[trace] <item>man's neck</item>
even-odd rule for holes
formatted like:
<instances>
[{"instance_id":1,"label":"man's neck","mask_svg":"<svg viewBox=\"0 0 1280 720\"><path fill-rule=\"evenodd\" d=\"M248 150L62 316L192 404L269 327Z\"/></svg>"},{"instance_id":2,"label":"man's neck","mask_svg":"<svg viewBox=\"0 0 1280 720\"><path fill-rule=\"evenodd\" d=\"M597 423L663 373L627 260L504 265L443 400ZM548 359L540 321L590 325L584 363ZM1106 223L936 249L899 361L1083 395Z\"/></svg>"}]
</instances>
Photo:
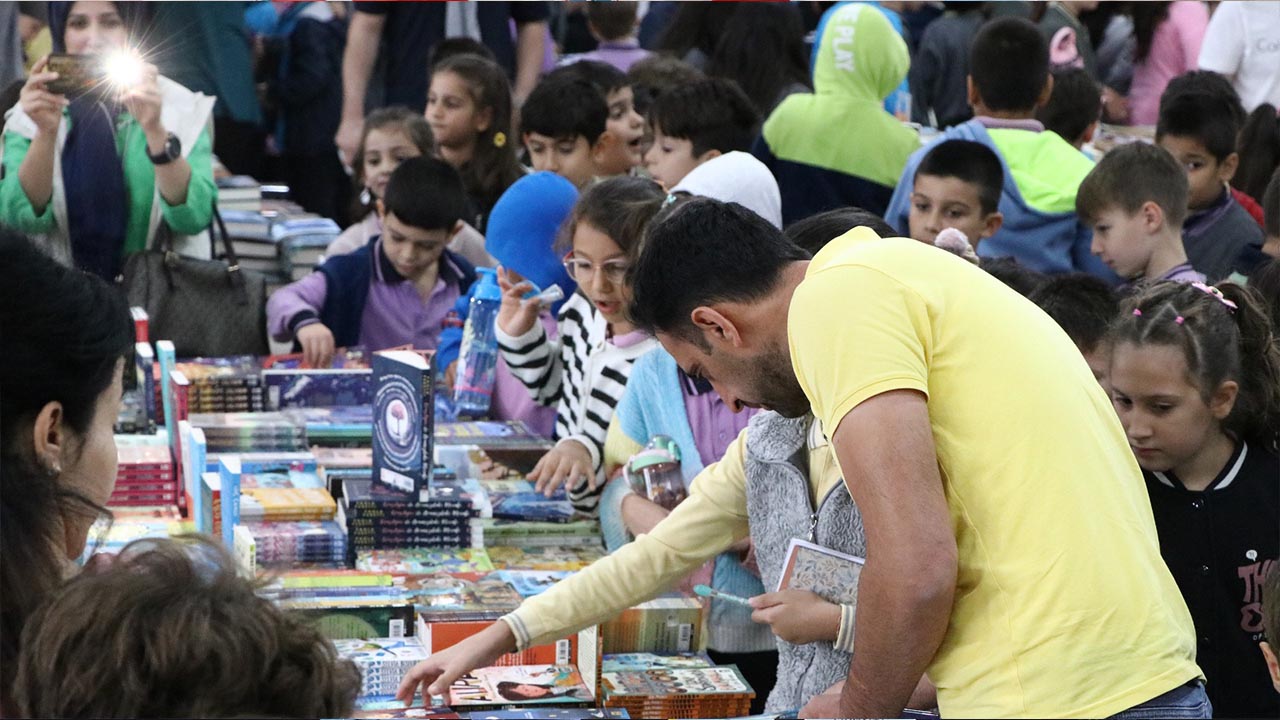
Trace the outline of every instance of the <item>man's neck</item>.
<instances>
[{"instance_id":1,"label":"man's neck","mask_svg":"<svg viewBox=\"0 0 1280 720\"><path fill-rule=\"evenodd\" d=\"M1144 272L1144 277L1149 280L1160 278L1176 267L1188 262L1180 232L1166 226L1160 232L1155 247Z\"/></svg>"}]
</instances>

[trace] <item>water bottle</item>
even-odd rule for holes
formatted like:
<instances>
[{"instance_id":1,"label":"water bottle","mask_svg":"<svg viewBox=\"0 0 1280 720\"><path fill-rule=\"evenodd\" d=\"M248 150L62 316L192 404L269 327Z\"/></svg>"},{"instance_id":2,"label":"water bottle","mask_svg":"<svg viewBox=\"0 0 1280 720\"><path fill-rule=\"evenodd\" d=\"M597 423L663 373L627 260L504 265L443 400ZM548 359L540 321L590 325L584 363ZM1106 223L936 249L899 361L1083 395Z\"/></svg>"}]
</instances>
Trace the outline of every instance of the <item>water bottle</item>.
<instances>
[{"instance_id":1,"label":"water bottle","mask_svg":"<svg viewBox=\"0 0 1280 720\"><path fill-rule=\"evenodd\" d=\"M454 387L454 404L458 418L478 419L488 416L495 384L498 349L495 330L496 320L501 305L502 293L497 281L496 271L489 268L477 268L478 283L470 301L469 314L465 323Z\"/></svg>"},{"instance_id":2,"label":"water bottle","mask_svg":"<svg viewBox=\"0 0 1280 720\"><path fill-rule=\"evenodd\" d=\"M658 435L653 437L643 450L632 456L624 467L624 477L636 493L669 510L673 509L687 497L681 466L681 455L679 446L668 436Z\"/></svg>"}]
</instances>

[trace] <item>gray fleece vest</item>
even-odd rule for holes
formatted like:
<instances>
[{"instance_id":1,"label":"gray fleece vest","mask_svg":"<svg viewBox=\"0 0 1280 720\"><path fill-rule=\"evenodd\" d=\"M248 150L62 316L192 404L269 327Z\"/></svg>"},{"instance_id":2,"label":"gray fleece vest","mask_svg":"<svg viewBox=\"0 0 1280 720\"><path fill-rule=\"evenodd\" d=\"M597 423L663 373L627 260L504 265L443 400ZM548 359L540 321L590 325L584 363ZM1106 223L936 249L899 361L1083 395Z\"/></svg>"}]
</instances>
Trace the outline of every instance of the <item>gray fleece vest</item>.
<instances>
[{"instance_id":1,"label":"gray fleece vest","mask_svg":"<svg viewBox=\"0 0 1280 720\"><path fill-rule=\"evenodd\" d=\"M860 515L843 483L837 484L820 502L816 512L809 500L807 435L812 418L788 419L772 412L761 412L753 418L749 427L745 461L747 509L758 565L767 591L772 591L780 578L787 548L792 538L800 538L844 553L866 557L865 534ZM795 645L778 638L779 656L776 684L767 701L765 713L775 713L800 708L812 698L847 676L851 656L835 649L830 641Z\"/></svg>"}]
</instances>

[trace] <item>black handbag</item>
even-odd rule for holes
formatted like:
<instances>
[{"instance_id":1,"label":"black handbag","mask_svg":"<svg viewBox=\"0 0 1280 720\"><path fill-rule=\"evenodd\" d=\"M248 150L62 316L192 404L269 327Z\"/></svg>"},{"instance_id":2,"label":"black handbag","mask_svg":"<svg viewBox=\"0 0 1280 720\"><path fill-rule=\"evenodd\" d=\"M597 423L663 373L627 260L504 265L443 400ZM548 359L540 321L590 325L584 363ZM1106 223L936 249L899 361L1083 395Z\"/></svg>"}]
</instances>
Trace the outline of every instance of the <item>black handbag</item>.
<instances>
[{"instance_id":1,"label":"black handbag","mask_svg":"<svg viewBox=\"0 0 1280 720\"><path fill-rule=\"evenodd\" d=\"M226 260L205 260L181 256L174 251L172 234L162 222L151 248L129 256L126 261L122 280L130 305L144 308L149 316L149 335L156 340L172 340L178 357L206 357L249 354L264 355L268 352L266 333L266 278L263 274L242 269L220 215L215 208L210 229L211 236L220 233Z\"/></svg>"}]
</instances>

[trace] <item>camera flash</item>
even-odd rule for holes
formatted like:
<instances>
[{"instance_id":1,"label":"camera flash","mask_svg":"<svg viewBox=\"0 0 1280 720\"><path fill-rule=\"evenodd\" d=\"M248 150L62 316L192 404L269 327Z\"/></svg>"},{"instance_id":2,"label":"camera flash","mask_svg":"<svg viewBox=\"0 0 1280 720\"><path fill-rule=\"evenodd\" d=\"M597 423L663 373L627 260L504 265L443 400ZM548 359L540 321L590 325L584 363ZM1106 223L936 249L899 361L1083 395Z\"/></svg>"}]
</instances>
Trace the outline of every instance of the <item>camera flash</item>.
<instances>
[{"instance_id":1,"label":"camera flash","mask_svg":"<svg viewBox=\"0 0 1280 720\"><path fill-rule=\"evenodd\" d=\"M110 54L105 61L105 74L110 83L121 88L128 88L139 84L143 78L143 64L141 58L134 52L127 49Z\"/></svg>"}]
</instances>

